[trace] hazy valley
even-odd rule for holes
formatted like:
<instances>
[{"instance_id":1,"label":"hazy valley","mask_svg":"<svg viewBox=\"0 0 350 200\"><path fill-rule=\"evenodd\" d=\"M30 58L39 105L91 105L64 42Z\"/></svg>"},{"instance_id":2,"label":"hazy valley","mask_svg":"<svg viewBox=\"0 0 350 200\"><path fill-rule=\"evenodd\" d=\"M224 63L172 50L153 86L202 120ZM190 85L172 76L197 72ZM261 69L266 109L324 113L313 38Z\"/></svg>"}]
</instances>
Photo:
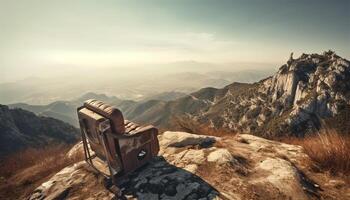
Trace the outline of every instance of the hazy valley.
<instances>
[{"instance_id":1,"label":"hazy valley","mask_svg":"<svg viewBox=\"0 0 350 200\"><path fill-rule=\"evenodd\" d=\"M54 77L34 77L12 82L0 83L0 102L3 104L18 103L18 102L39 105L49 104L55 101L69 100L70 101L78 98L88 92L101 93L111 96L116 96L121 99L139 101L150 99L167 92L171 92L178 93L176 97L183 93L186 94L193 92L203 87L222 87L234 81L242 82L254 82L273 73L273 67L269 68L263 65L261 70L250 70L238 71L233 68L218 66L212 64L191 63L184 62L170 65L166 65L145 70L138 70L123 68L119 70L112 68L103 68L100 70L88 70L74 71L69 74L58 74ZM180 63L185 65L179 68ZM162 68L168 69L164 72ZM193 67L194 64L198 66Z\"/></svg>"}]
</instances>

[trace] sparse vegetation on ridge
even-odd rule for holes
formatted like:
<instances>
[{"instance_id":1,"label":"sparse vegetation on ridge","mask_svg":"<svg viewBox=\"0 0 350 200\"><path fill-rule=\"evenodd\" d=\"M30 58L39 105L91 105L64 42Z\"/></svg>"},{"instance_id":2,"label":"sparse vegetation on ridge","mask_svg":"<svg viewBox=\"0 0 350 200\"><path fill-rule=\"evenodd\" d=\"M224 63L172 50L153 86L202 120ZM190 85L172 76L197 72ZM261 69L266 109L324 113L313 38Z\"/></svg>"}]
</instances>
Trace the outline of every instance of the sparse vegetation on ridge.
<instances>
[{"instance_id":1,"label":"sparse vegetation on ridge","mask_svg":"<svg viewBox=\"0 0 350 200\"><path fill-rule=\"evenodd\" d=\"M34 189L53 175L65 167L77 162L83 158L83 155L77 155L70 158L66 156L72 145L59 145L46 146L41 148L29 148L8 156L4 159L2 161L0 165L0 199L19 199L20 197L24 197L34 190Z\"/></svg>"}]
</instances>

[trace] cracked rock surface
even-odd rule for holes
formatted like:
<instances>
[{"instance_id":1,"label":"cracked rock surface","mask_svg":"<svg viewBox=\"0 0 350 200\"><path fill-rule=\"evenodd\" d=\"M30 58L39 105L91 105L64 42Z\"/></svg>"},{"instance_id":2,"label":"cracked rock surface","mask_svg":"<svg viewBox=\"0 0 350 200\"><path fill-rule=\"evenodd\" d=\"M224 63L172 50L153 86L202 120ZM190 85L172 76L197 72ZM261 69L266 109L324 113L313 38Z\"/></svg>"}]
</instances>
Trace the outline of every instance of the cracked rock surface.
<instances>
[{"instance_id":1,"label":"cracked rock surface","mask_svg":"<svg viewBox=\"0 0 350 200\"><path fill-rule=\"evenodd\" d=\"M324 173L317 173L312 171L309 164L311 161L300 146L290 145L245 134L221 138L210 136L192 134L184 132L174 132L168 131L159 135L160 147L159 155L146 165L133 172L120 186L123 192L123 199L199 199L203 200L216 199L301 199L350 199L350 190L346 183ZM111 199L116 197L103 186L104 181L103 177L95 172L85 162L81 161L63 169L31 193L30 199ZM77 145L67 156L72 156L83 149Z\"/></svg>"}]
</instances>

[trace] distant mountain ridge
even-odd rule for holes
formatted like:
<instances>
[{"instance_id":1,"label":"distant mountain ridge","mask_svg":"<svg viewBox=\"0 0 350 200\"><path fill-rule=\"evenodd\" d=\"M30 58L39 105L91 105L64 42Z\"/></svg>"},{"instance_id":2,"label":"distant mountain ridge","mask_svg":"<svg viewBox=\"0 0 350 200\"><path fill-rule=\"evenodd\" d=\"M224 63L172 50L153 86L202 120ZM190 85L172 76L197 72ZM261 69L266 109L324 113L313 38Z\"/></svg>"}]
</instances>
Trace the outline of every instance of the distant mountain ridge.
<instances>
[{"instance_id":1,"label":"distant mountain ridge","mask_svg":"<svg viewBox=\"0 0 350 200\"><path fill-rule=\"evenodd\" d=\"M211 88L204 88L185 97L164 103L160 102L153 102L148 106L144 103L137 106L144 108L144 113L128 110L128 116L136 121L152 123L165 128L180 129L189 126L205 125L214 129L222 129L235 132L251 133L267 137L294 135L300 136L317 131L322 125L337 129L342 133L350 133L350 92L350 62L331 51L327 51L322 54L303 54L297 59L290 58L287 63L281 66L277 73L258 82L250 84L246 83L233 83L221 89Z\"/></svg>"},{"instance_id":2,"label":"distant mountain ridge","mask_svg":"<svg viewBox=\"0 0 350 200\"><path fill-rule=\"evenodd\" d=\"M72 126L59 120L47 117L38 116L31 112L21 109L11 109L7 106L1 104L0 106L0 157L28 147L37 147L41 145L46 145L50 143L72 143L76 142L79 137L79 131Z\"/></svg>"},{"instance_id":3,"label":"distant mountain ridge","mask_svg":"<svg viewBox=\"0 0 350 200\"><path fill-rule=\"evenodd\" d=\"M89 92L76 99L72 101L56 101L47 105L31 105L23 103L13 104L7 105L11 108L21 108L33 112L38 115L50 117L55 118L70 124L76 127L79 125L76 112L77 107L81 106L83 102L89 99L100 99L105 102L112 104L119 104L122 100L114 96L108 96L104 94L98 94Z\"/></svg>"},{"instance_id":4,"label":"distant mountain ridge","mask_svg":"<svg viewBox=\"0 0 350 200\"><path fill-rule=\"evenodd\" d=\"M227 130L231 132L250 133L267 137L284 136L289 134L303 136L308 133L317 131L324 124L345 133L349 132L350 126L347 122L350 118L350 62L331 51L327 51L322 54L302 54L297 60L291 57L274 75L253 83L239 83L235 82L220 89L210 87L201 89L190 94L168 101L152 99L145 101L120 100L114 101L103 97L87 95L98 99L102 99L122 110L126 118L141 123L150 123L164 129L173 130L181 130L201 125L215 129ZM68 103L74 107L81 105L82 100ZM72 112L69 116L76 118L75 107ZM12 106L24 107L17 104Z\"/></svg>"},{"instance_id":5,"label":"distant mountain ridge","mask_svg":"<svg viewBox=\"0 0 350 200\"><path fill-rule=\"evenodd\" d=\"M187 94L183 92L171 91L169 92L164 92L154 95L147 97L141 100L144 101L154 100L169 101L176 100L176 99L186 96Z\"/></svg>"},{"instance_id":6,"label":"distant mountain ridge","mask_svg":"<svg viewBox=\"0 0 350 200\"><path fill-rule=\"evenodd\" d=\"M237 67L234 63L227 66L207 65L198 65L194 70L192 63L179 63L175 66L146 66L138 70L133 69L133 67L127 67L122 70L119 68L108 68L108 73L98 69L80 70L76 71L68 76L60 74L54 74L50 78L40 77L33 77L11 82L4 82L0 83L0 103L4 104L25 103L33 105L46 105L56 101L68 100L70 101L74 100L83 94L90 91L98 93L103 93L116 96L123 99L128 99L138 101L150 100L150 97L154 97L165 92L174 91L188 94L204 87L222 87L234 81L253 82L259 80L267 75L274 72L270 69L266 68L262 69L264 64L253 64L262 70L254 71L250 70L236 71ZM165 99L169 101L175 99Z\"/></svg>"}]
</instances>

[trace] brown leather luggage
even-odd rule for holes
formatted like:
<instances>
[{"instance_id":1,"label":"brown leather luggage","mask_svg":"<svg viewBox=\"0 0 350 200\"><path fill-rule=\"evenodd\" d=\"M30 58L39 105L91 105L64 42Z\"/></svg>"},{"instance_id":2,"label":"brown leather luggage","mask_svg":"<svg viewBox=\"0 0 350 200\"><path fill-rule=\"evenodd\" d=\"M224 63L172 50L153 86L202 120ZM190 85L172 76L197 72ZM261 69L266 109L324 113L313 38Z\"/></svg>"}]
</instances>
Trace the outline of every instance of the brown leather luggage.
<instances>
[{"instance_id":1,"label":"brown leather luggage","mask_svg":"<svg viewBox=\"0 0 350 200\"><path fill-rule=\"evenodd\" d=\"M97 100L87 100L83 106L78 108L78 115L84 147L85 159L91 166L99 171L94 164L93 159L96 157L108 164L110 174L102 173L107 177L111 178L115 185L118 177L122 177L142 166L159 153L159 145L157 137L158 131L154 126L140 126L123 118L121 111L109 105Z\"/></svg>"}]
</instances>

